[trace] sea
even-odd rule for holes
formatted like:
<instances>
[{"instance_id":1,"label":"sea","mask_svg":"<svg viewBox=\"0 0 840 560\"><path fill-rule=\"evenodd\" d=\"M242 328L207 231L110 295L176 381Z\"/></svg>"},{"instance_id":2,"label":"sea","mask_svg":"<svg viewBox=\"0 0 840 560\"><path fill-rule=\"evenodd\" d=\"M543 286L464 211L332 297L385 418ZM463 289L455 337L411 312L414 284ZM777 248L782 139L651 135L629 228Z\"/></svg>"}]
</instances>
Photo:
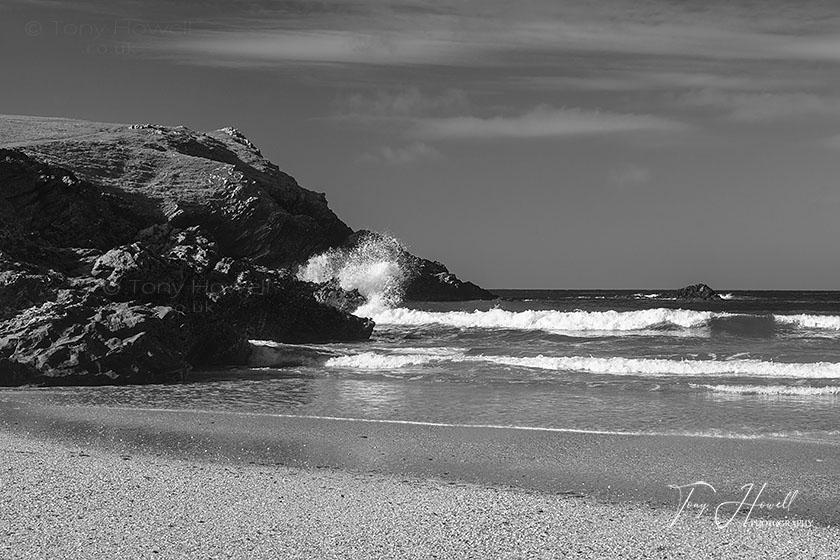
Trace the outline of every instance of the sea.
<instances>
[{"instance_id":1,"label":"sea","mask_svg":"<svg viewBox=\"0 0 840 560\"><path fill-rule=\"evenodd\" d=\"M29 389L15 392L15 399L59 405L222 411L447 425L523 427L542 430L751 438L779 438L840 443L840 292L790 291L724 291L717 301L683 301L664 290L494 290L500 299L480 302L379 302L356 311L377 321L371 340L364 342L293 346L257 341L271 366L196 371L189 382L170 385Z\"/></svg>"}]
</instances>

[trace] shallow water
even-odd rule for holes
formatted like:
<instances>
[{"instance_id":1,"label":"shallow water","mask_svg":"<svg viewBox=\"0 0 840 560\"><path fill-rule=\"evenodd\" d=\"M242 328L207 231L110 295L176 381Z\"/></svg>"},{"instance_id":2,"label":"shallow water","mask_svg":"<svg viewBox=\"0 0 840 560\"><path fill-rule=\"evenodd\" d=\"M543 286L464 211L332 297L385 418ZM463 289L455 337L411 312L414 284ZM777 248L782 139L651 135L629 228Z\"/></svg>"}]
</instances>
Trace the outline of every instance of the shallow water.
<instances>
[{"instance_id":1,"label":"shallow water","mask_svg":"<svg viewBox=\"0 0 840 560\"><path fill-rule=\"evenodd\" d=\"M378 325L370 342L301 348L299 353L281 347L285 362L299 365L281 368L233 369L196 373L194 382L167 386L30 389L11 391L13 398L71 405L210 410L240 410L270 413L482 425L524 426L574 430L749 437L777 437L840 442L840 292L733 292L720 302L677 302L651 292L500 291L504 299L494 302L440 303L371 310Z\"/></svg>"}]
</instances>

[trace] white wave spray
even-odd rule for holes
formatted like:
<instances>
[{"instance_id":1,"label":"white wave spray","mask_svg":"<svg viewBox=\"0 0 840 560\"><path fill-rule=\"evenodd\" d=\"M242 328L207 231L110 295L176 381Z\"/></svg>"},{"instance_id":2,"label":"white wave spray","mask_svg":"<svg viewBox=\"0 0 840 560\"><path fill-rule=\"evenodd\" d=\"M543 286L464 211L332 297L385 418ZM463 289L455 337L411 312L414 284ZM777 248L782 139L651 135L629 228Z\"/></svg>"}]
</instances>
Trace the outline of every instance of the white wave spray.
<instances>
[{"instance_id":1,"label":"white wave spray","mask_svg":"<svg viewBox=\"0 0 840 560\"><path fill-rule=\"evenodd\" d=\"M367 302L355 312L356 315L370 317L375 310L391 307L402 301L405 283L409 276L402 262L406 253L404 245L396 238L378 233L365 236L361 241L351 248L337 248L313 257L297 271L298 280L320 283L336 280L341 288L348 291L355 289L366 298Z\"/></svg>"}]
</instances>

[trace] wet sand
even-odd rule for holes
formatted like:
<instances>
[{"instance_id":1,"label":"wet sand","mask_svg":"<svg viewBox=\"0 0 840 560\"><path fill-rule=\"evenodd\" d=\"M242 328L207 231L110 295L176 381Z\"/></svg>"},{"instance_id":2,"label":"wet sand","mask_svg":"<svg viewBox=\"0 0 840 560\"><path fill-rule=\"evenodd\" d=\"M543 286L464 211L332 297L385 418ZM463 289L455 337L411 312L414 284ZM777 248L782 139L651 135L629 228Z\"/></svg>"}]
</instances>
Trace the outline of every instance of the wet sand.
<instances>
[{"instance_id":1,"label":"wet sand","mask_svg":"<svg viewBox=\"0 0 840 560\"><path fill-rule=\"evenodd\" d=\"M261 415L57 407L5 402L0 403L0 439L2 504L0 558L108 557L375 558L559 558L577 553L583 558L782 557L834 558L839 541L837 484L838 446L804 442L594 434L365 422ZM788 508L754 510L748 521L744 510L725 526L717 526L710 510L702 513L692 504L677 517L678 493L668 486L702 480L712 483L720 493L713 500L740 499L743 483L768 484L758 503L780 503L790 491L799 491Z\"/></svg>"}]
</instances>

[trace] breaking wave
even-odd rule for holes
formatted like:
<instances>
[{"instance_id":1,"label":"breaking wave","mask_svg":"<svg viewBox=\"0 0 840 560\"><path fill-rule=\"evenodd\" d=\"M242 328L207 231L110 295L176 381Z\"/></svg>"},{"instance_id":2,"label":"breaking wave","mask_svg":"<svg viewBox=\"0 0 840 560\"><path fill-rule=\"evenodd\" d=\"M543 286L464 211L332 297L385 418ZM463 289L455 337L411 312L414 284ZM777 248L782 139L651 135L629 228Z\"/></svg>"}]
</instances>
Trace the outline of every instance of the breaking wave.
<instances>
[{"instance_id":1,"label":"breaking wave","mask_svg":"<svg viewBox=\"0 0 840 560\"><path fill-rule=\"evenodd\" d=\"M835 396L840 395L840 386L827 386L823 387L801 386L786 386L782 385L764 386L736 385L730 385L690 384L691 387L699 389L706 389L710 391L721 393L745 395L771 395L794 396Z\"/></svg>"},{"instance_id":2,"label":"breaking wave","mask_svg":"<svg viewBox=\"0 0 840 560\"><path fill-rule=\"evenodd\" d=\"M630 375L655 377L664 376L691 376L724 375L772 378L840 378L840 363L823 362L811 363L785 363L754 360L731 360L727 361L703 360L636 359L617 357L604 358L592 357L509 357L505 356L491 357L487 356L481 359L495 364L561 371L616 375Z\"/></svg>"},{"instance_id":3,"label":"breaking wave","mask_svg":"<svg viewBox=\"0 0 840 560\"><path fill-rule=\"evenodd\" d=\"M656 377L686 376L691 377L716 376L732 376L766 378L840 379L840 363L825 362L807 363L788 363L754 360L682 360L639 358L578 356L549 356L524 357L485 355L469 355L456 351L423 351L419 349L406 349L404 353L384 353L373 351L332 358L325 363L328 367L371 370L386 370L431 364L440 365L447 363L480 363L522 368L548 370L566 373L586 373L623 376Z\"/></svg>"},{"instance_id":4,"label":"breaking wave","mask_svg":"<svg viewBox=\"0 0 840 560\"><path fill-rule=\"evenodd\" d=\"M515 312L501 309L467 312L458 311L448 312L431 312L401 308L383 309L375 310L371 318L379 325L417 325L436 324L461 328L473 328L539 330L558 332L583 331L636 331L650 329L680 328L685 329L703 327L716 315L710 312L660 308L656 309L622 312L614 311L578 311L566 312L547 310L534 310Z\"/></svg>"},{"instance_id":5,"label":"breaking wave","mask_svg":"<svg viewBox=\"0 0 840 560\"><path fill-rule=\"evenodd\" d=\"M345 290L356 290L367 299L367 303L356 314L362 316L370 316L370 310L386 308L397 304L402 301L404 287L408 274L401 262L401 258L406 252L404 245L396 238L382 234L367 235L353 247L332 249L322 254L311 257L308 262L300 267L297 274L299 280L317 283L336 281Z\"/></svg>"},{"instance_id":6,"label":"breaking wave","mask_svg":"<svg viewBox=\"0 0 840 560\"><path fill-rule=\"evenodd\" d=\"M800 314L798 315L775 315L774 318L777 323L792 325L797 327L811 329L840 330L840 316L832 315L816 315Z\"/></svg>"},{"instance_id":7,"label":"breaking wave","mask_svg":"<svg viewBox=\"0 0 840 560\"><path fill-rule=\"evenodd\" d=\"M427 364L431 362L444 360L447 358L440 358L429 355L395 355L379 354L375 352L365 352L360 354L337 357L328 360L325 365L329 367L339 368L358 369L386 370Z\"/></svg>"}]
</instances>

